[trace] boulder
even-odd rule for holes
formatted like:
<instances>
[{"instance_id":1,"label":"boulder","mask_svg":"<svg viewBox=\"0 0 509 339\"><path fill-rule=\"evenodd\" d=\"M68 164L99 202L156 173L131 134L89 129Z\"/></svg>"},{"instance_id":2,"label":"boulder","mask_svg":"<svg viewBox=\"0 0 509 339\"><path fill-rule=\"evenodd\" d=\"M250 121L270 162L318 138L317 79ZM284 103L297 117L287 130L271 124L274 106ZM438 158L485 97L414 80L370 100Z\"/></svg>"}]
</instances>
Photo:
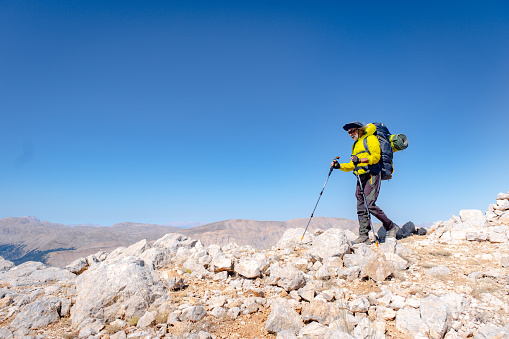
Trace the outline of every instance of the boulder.
<instances>
[{"instance_id":1,"label":"boulder","mask_svg":"<svg viewBox=\"0 0 509 339\"><path fill-rule=\"evenodd\" d=\"M395 268L393 269L400 270L406 270L410 265L410 263L406 260L402 258L398 255L393 253L384 253L384 256L387 262Z\"/></svg>"},{"instance_id":2,"label":"boulder","mask_svg":"<svg viewBox=\"0 0 509 339\"><path fill-rule=\"evenodd\" d=\"M466 224L462 227L466 228L471 227L484 227L487 225L487 221L486 217L483 212L479 210L470 209L468 210L461 210L459 214L460 219L461 223Z\"/></svg>"},{"instance_id":3,"label":"boulder","mask_svg":"<svg viewBox=\"0 0 509 339\"><path fill-rule=\"evenodd\" d=\"M278 333L277 334L276 339L298 339L297 337L292 330L284 330Z\"/></svg>"},{"instance_id":4,"label":"boulder","mask_svg":"<svg viewBox=\"0 0 509 339\"><path fill-rule=\"evenodd\" d=\"M338 318L340 317L340 311L332 303L328 303L324 301L317 299L313 299L309 304L305 304L302 309L301 314L301 318L306 322L312 321L316 321L324 325L328 325Z\"/></svg>"},{"instance_id":5,"label":"boulder","mask_svg":"<svg viewBox=\"0 0 509 339\"><path fill-rule=\"evenodd\" d=\"M307 253L313 257L317 258L321 260L331 257L338 257L342 258L344 254L348 253L350 249L349 241L343 230L331 228L327 230L323 233L317 236L313 241L312 246L308 249Z\"/></svg>"},{"instance_id":6,"label":"boulder","mask_svg":"<svg viewBox=\"0 0 509 339\"><path fill-rule=\"evenodd\" d=\"M30 286L40 286L51 282L68 283L72 282L76 276L67 270L55 267L49 267L39 262L25 262L6 271L0 272L0 283L6 283L13 287Z\"/></svg>"},{"instance_id":7,"label":"boulder","mask_svg":"<svg viewBox=\"0 0 509 339\"><path fill-rule=\"evenodd\" d=\"M355 328L352 334L354 338L372 338L376 339L380 338L385 338L385 323L377 322L373 323L366 317L361 320Z\"/></svg>"},{"instance_id":8,"label":"boulder","mask_svg":"<svg viewBox=\"0 0 509 339\"><path fill-rule=\"evenodd\" d=\"M258 278L267 267L267 261L265 257L262 253L256 253L253 257L246 259L241 259L236 263L234 267L234 271L240 275L246 278Z\"/></svg>"},{"instance_id":9,"label":"boulder","mask_svg":"<svg viewBox=\"0 0 509 339\"><path fill-rule=\"evenodd\" d=\"M480 325L479 329L475 335L474 334L474 339L504 339L509 338L509 331L507 328L490 325Z\"/></svg>"},{"instance_id":10,"label":"boulder","mask_svg":"<svg viewBox=\"0 0 509 339\"><path fill-rule=\"evenodd\" d=\"M295 267L291 266L283 268L279 267L279 265L272 265L270 271L270 276L277 281L277 285L289 292L293 290L296 290L304 286L306 282L303 272L299 271Z\"/></svg>"},{"instance_id":11,"label":"boulder","mask_svg":"<svg viewBox=\"0 0 509 339\"><path fill-rule=\"evenodd\" d=\"M26 306L16 317L11 324L10 327L15 329L24 328L40 328L57 321L61 318L59 313L61 305L61 302L59 298L52 296L43 296L43 297Z\"/></svg>"},{"instance_id":12,"label":"boulder","mask_svg":"<svg viewBox=\"0 0 509 339\"><path fill-rule=\"evenodd\" d=\"M68 270L72 273L78 275L80 274L88 268L89 264L86 258L79 258L74 261L65 267Z\"/></svg>"},{"instance_id":13,"label":"boulder","mask_svg":"<svg viewBox=\"0 0 509 339\"><path fill-rule=\"evenodd\" d=\"M509 229L505 226L496 226L491 228L490 228L488 232L488 240L493 243L504 243L508 242L508 238L507 234Z\"/></svg>"},{"instance_id":14,"label":"boulder","mask_svg":"<svg viewBox=\"0 0 509 339\"><path fill-rule=\"evenodd\" d=\"M207 313L207 312L204 307L197 305L196 306L192 306L184 309L181 316L183 321L188 321L195 322L199 321L205 317Z\"/></svg>"},{"instance_id":15,"label":"boulder","mask_svg":"<svg viewBox=\"0 0 509 339\"><path fill-rule=\"evenodd\" d=\"M414 337L418 336L426 337L429 332L429 327L421 318L419 310L412 308L406 307L401 309L397 312L396 319L396 328L401 331L406 333Z\"/></svg>"},{"instance_id":16,"label":"boulder","mask_svg":"<svg viewBox=\"0 0 509 339\"><path fill-rule=\"evenodd\" d=\"M14 267L14 263L8 260L7 260L0 256L0 272L2 271L6 271Z\"/></svg>"},{"instance_id":17,"label":"boulder","mask_svg":"<svg viewBox=\"0 0 509 339\"><path fill-rule=\"evenodd\" d=\"M272 302L270 309L271 310L268 318L266 322L266 330L270 333L278 333L285 330L290 330L296 335L303 326L304 328L304 324L298 313L292 308L287 300L279 298Z\"/></svg>"},{"instance_id":18,"label":"boulder","mask_svg":"<svg viewBox=\"0 0 509 339\"><path fill-rule=\"evenodd\" d=\"M386 321L393 320L396 316L396 311L390 308L383 306L378 306L376 309L376 315L377 319L383 319L381 320Z\"/></svg>"},{"instance_id":19,"label":"boulder","mask_svg":"<svg viewBox=\"0 0 509 339\"><path fill-rule=\"evenodd\" d=\"M215 317L220 319L226 316L227 315L227 311L222 307L218 306L214 308L210 311L210 315L214 316Z\"/></svg>"},{"instance_id":20,"label":"boulder","mask_svg":"<svg viewBox=\"0 0 509 339\"><path fill-rule=\"evenodd\" d=\"M171 257L169 250L163 248L153 247L154 248L149 248L144 251L138 257L145 261L146 264L153 267L154 269L158 269L162 268L166 266L170 263Z\"/></svg>"},{"instance_id":21,"label":"boulder","mask_svg":"<svg viewBox=\"0 0 509 339\"><path fill-rule=\"evenodd\" d=\"M214 256L212 256L212 260L210 265L211 267L213 272L217 273L226 271L227 272L232 272L233 270L233 261L231 258L227 258L221 251L221 253Z\"/></svg>"},{"instance_id":22,"label":"boulder","mask_svg":"<svg viewBox=\"0 0 509 339\"><path fill-rule=\"evenodd\" d=\"M434 295L430 295L425 298L421 300L420 307L420 315L423 322L426 323L429 329L429 337L435 339L442 339L449 329L451 324L451 318L450 318L447 306L440 298Z\"/></svg>"},{"instance_id":23,"label":"boulder","mask_svg":"<svg viewBox=\"0 0 509 339\"><path fill-rule=\"evenodd\" d=\"M412 234L415 234L416 232L416 228L414 223L410 221L409 221L402 226L401 229L402 232L404 237L406 237Z\"/></svg>"},{"instance_id":24,"label":"boulder","mask_svg":"<svg viewBox=\"0 0 509 339\"><path fill-rule=\"evenodd\" d=\"M311 322L311 323L302 328L299 332L298 337L304 339L323 339L326 335L328 331L328 327L319 323L315 322Z\"/></svg>"},{"instance_id":25,"label":"boulder","mask_svg":"<svg viewBox=\"0 0 509 339\"><path fill-rule=\"evenodd\" d=\"M360 312L363 313L367 312L370 305L369 300L365 297L361 297L353 300L349 303L349 310L354 313Z\"/></svg>"},{"instance_id":26,"label":"boulder","mask_svg":"<svg viewBox=\"0 0 509 339\"><path fill-rule=\"evenodd\" d=\"M12 332L9 329L5 328L0 328L0 339L10 339L14 338L14 336Z\"/></svg>"},{"instance_id":27,"label":"boulder","mask_svg":"<svg viewBox=\"0 0 509 339\"><path fill-rule=\"evenodd\" d=\"M441 265L434 267L426 270L426 274L432 277L438 278L442 278L448 276L450 273L450 269L445 266Z\"/></svg>"},{"instance_id":28,"label":"boulder","mask_svg":"<svg viewBox=\"0 0 509 339\"><path fill-rule=\"evenodd\" d=\"M301 243L309 243L316 237L307 231L302 241L301 240L302 236L304 233L304 228L290 228L285 231L283 235L277 243L275 247L279 249L294 248L297 244Z\"/></svg>"},{"instance_id":29,"label":"boulder","mask_svg":"<svg viewBox=\"0 0 509 339\"><path fill-rule=\"evenodd\" d=\"M72 325L77 326L88 318L100 319L106 322L110 322L119 317L126 319L136 316L141 317L150 304L165 294L162 282L154 270L141 259L134 257L118 257L113 260L107 260L91 267L76 279L76 301L71 310Z\"/></svg>"},{"instance_id":30,"label":"boulder","mask_svg":"<svg viewBox=\"0 0 509 339\"><path fill-rule=\"evenodd\" d=\"M509 211L504 211L499 217L499 222L502 224L509 225Z\"/></svg>"},{"instance_id":31,"label":"boulder","mask_svg":"<svg viewBox=\"0 0 509 339\"><path fill-rule=\"evenodd\" d=\"M154 324L155 324L157 313L157 311L148 312L148 310L138 321L136 326L139 328L146 328Z\"/></svg>"},{"instance_id":32,"label":"boulder","mask_svg":"<svg viewBox=\"0 0 509 339\"><path fill-rule=\"evenodd\" d=\"M393 274L394 268L384 257L380 256L376 256L371 258L362 269L360 275L361 278L368 277L377 282L383 281L388 277Z\"/></svg>"},{"instance_id":33,"label":"boulder","mask_svg":"<svg viewBox=\"0 0 509 339\"><path fill-rule=\"evenodd\" d=\"M169 250L171 254L177 254L179 248L184 248L189 249L193 247L197 244L197 240L190 239L186 236L181 234L173 233L169 233L161 238L154 242L153 246L156 247L165 248Z\"/></svg>"}]
</instances>

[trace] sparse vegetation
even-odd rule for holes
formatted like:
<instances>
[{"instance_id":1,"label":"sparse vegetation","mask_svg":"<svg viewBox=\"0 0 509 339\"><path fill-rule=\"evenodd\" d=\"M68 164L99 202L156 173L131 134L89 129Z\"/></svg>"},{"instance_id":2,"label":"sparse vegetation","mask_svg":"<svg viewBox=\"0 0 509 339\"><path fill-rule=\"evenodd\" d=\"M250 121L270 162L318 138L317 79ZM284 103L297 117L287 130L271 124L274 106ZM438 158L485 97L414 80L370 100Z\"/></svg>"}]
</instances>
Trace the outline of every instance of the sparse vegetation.
<instances>
[{"instance_id":1,"label":"sparse vegetation","mask_svg":"<svg viewBox=\"0 0 509 339\"><path fill-rule=\"evenodd\" d=\"M472 296L473 296L477 299L482 299L482 294L488 293L492 293L497 291L500 289L498 285L491 279L490 278L487 278L483 279L479 279L477 283L473 287Z\"/></svg>"},{"instance_id":2,"label":"sparse vegetation","mask_svg":"<svg viewBox=\"0 0 509 339\"><path fill-rule=\"evenodd\" d=\"M453 254L451 252L444 250L433 250L435 251L430 251L429 254L436 257L449 257Z\"/></svg>"},{"instance_id":3,"label":"sparse vegetation","mask_svg":"<svg viewBox=\"0 0 509 339\"><path fill-rule=\"evenodd\" d=\"M131 326L136 326L138 322L139 318L140 317L135 316L133 317L128 320L128 324Z\"/></svg>"},{"instance_id":4,"label":"sparse vegetation","mask_svg":"<svg viewBox=\"0 0 509 339\"><path fill-rule=\"evenodd\" d=\"M438 265L431 263L425 262L420 264L421 267L429 269L430 268L436 267Z\"/></svg>"},{"instance_id":5,"label":"sparse vegetation","mask_svg":"<svg viewBox=\"0 0 509 339\"><path fill-rule=\"evenodd\" d=\"M165 312L161 312L163 313L158 313L155 320L156 324L162 324L166 323L166 322L168 318L169 313Z\"/></svg>"}]
</instances>

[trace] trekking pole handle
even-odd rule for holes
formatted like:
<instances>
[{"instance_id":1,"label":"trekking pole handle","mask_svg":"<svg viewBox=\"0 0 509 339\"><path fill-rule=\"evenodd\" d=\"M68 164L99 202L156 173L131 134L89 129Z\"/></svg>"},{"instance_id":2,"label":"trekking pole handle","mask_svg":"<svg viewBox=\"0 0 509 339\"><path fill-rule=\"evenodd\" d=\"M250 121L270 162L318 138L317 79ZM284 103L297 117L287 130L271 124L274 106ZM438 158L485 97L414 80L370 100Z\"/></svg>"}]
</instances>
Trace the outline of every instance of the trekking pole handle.
<instances>
[{"instance_id":1,"label":"trekking pole handle","mask_svg":"<svg viewBox=\"0 0 509 339\"><path fill-rule=\"evenodd\" d=\"M331 165L330 170L328 174L327 179L325 182L323 187L319 195L319 197L312 212L309 220L307 224L303 234L301 238L301 242L303 240L304 236L306 233L309 225L314 215L314 213L322 195L326 185L333 170L333 165ZM341 157L337 156L333 161L335 161Z\"/></svg>"},{"instance_id":2,"label":"trekking pole handle","mask_svg":"<svg viewBox=\"0 0 509 339\"><path fill-rule=\"evenodd\" d=\"M337 161L340 157L338 156L336 157L335 157L332 163L330 168L329 175L329 177L332 172L334 168L334 162L338 162Z\"/></svg>"}]
</instances>

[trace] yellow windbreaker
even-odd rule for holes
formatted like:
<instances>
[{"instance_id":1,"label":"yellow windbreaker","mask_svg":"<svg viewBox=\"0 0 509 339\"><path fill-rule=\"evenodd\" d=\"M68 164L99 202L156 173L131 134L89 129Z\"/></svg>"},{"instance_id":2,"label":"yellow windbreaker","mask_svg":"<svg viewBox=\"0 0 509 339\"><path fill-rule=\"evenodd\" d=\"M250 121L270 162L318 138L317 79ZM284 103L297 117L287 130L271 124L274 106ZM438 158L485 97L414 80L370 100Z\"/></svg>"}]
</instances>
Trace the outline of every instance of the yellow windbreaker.
<instances>
[{"instance_id":1,"label":"yellow windbreaker","mask_svg":"<svg viewBox=\"0 0 509 339\"><path fill-rule=\"evenodd\" d=\"M361 163L357 165L358 169L357 175L364 174L368 172L364 169L369 165L375 165L380 161L381 157L381 151L380 144L377 137L373 135L376 131L376 127L371 123L366 126L365 130L365 134L354 143L352 154L357 156L360 158L368 158L369 162L367 163ZM347 172L353 171L356 168L352 161L351 161L347 163L341 163L341 170ZM370 153L367 152L364 147L364 139L367 139L367 144Z\"/></svg>"}]
</instances>

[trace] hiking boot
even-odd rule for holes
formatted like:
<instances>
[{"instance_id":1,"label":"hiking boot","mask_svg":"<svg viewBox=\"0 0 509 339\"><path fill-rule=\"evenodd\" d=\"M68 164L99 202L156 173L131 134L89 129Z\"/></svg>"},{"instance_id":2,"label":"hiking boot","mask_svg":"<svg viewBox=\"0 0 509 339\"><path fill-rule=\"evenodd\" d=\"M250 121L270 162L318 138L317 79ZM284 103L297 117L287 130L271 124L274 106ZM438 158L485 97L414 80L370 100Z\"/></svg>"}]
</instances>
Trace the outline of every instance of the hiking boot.
<instances>
[{"instance_id":1,"label":"hiking boot","mask_svg":"<svg viewBox=\"0 0 509 339\"><path fill-rule=\"evenodd\" d=\"M392 238L396 239L397 238L397 234L399 230L399 227L395 224L394 223L393 227L386 232L386 238Z\"/></svg>"},{"instance_id":2,"label":"hiking boot","mask_svg":"<svg viewBox=\"0 0 509 339\"><path fill-rule=\"evenodd\" d=\"M370 242L369 236L366 234L360 234L358 238L352 241L353 244L368 243Z\"/></svg>"}]
</instances>

